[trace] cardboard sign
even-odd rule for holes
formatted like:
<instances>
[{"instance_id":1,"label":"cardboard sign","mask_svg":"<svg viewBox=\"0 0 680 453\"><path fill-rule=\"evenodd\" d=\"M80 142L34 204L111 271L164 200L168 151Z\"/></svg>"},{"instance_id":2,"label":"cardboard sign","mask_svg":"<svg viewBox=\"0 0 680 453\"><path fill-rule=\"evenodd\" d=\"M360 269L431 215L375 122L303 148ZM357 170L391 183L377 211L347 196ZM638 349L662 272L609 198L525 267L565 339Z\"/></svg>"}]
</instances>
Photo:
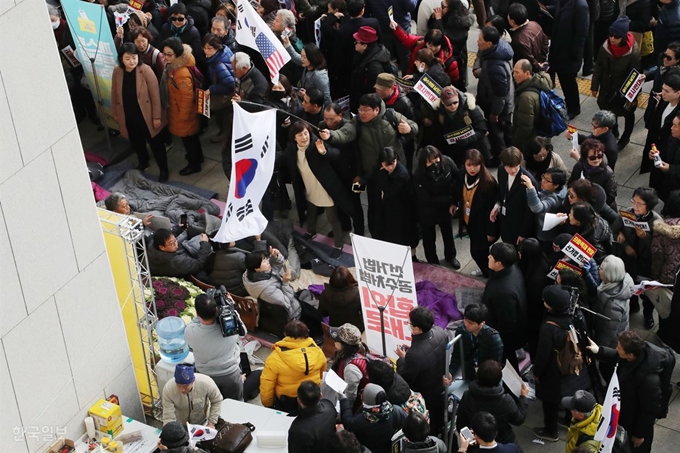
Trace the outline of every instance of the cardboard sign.
<instances>
[{"instance_id":1,"label":"cardboard sign","mask_svg":"<svg viewBox=\"0 0 680 453\"><path fill-rule=\"evenodd\" d=\"M413 80L396 77L395 80L396 84L398 85L399 89L402 93L407 93L413 90L415 84Z\"/></svg>"},{"instance_id":2,"label":"cardboard sign","mask_svg":"<svg viewBox=\"0 0 680 453\"><path fill-rule=\"evenodd\" d=\"M562 251L567 257L576 262L585 264L589 262L596 253L596 248L587 241L579 234L575 234L572 238L569 243L566 244Z\"/></svg>"},{"instance_id":3,"label":"cardboard sign","mask_svg":"<svg viewBox=\"0 0 680 453\"><path fill-rule=\"evenodd\" d=\"M428 74L423 74L422 76L415 85L413 89L417 92L433 107L435 102L440 99L441 92L441 88L439 84L430 78Z\"/></svg>"},{"instance_id":4,"label":"cardboard sign","mask_svg":"<svg viewBox=\"0 0 680 453\"><path fill-rule=\"evenodd\" d=\"M554 268L547 275L547 277L553 280L556 280L558 274L561 269L570 269L576 272L579 276L583 273L582 269L563 260L559 260L556 264Z\"/></svg>"},{"instance_id":5,"label":"cardboard sign","mask_svg":"<svg viewBox=\"0 0 680 453\"><path fill-rule=\"evenodd\" d=\"M637 69L633 68L630 73L621 87L620 92L628 102L633 102L637 96L640 92L645 81L643 75Z\"/></svg>"},{"instance_id":6,"label":"cardboard sign","mask_svg":"<svg viewBox=\"0 0 680 453\"><path fill-rule=\"evenodd\" d=\"M650 230L648 222L642 222L638 221L634 213L624 210L620 210L619 212L622 218L625 227L636 228L640 228L644 231L649 232Z\"/></svg>"},{"instance_id":7,"label":"cardboard sign","mask_svg":"<svg viewBox=\"0 0 680 453\"><path fill-rule=\"evenodd\" d=\"M130 6L136 10L141 11L143 7L143 2L136 0L129 0L128 3Z\"/></svg>"},{"instance_id":8,"label":"cardboard sign","mask_svg":"<svg viewBox=\"0 0 680 453\"><path fill-rule=\"evenodd\" d=\"M61 49L62 53L69 62L74 68L75 68L81 65L77 57L73 48L69 45Z\"/></svg>"},{"instance_id":9,"label":"cardboard sign","mask_svg":"<svg viewBox=\"0 0 680 453\"><path fill-rule=\"evenodd\" d=\"M475 132L472 126L466 126L465 128L445 134L444 137L446 141L450 146L461 140L467 139L468 138L474 136Z\"/></svg>"},{"instance_id":10,"label":"cardboard sign","mask_svg":"<svg viewBox=\"0 0 680 453\"><path fill-rule=\"evenodd\" d=\"M388 14L390 21L394 21L393 8L393 7L391 4L388 8Z\"/></svg>"},{"instance_id":11,"label":"cardboard sign","mask_svg":"<svg viewBox=\"0 0 680 453\"><path fill-rule=\"evenodd\" d=\"M206 94L205 90L197 89L196 92L197 108L197 112L202 115L207 116L205 117L210 118L210 98L209 94Z\"/></svg>"}]
</instances>

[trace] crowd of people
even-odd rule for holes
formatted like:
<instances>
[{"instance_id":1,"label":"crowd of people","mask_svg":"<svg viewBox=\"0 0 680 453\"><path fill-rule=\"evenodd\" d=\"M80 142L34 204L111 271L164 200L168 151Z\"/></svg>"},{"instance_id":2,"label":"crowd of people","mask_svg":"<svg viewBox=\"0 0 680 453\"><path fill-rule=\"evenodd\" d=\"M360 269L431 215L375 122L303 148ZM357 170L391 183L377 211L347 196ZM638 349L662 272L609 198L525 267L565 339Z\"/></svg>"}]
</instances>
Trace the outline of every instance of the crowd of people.
<instances>
[{"instance_id":1,"label":"crowd of people","mask_svg":"<svg viewBox=\"0 0 680 453\"><path fill-rule=\"evenodd\" d=\"M526 419L528 386L515 398L499 384L503 366L521 369L527 351L545 421L535 436L557 442L561 408L568 426L567 451L599 451L593 436L602 408L603 386L617 369L621 386L621 423L635 452L651 452L655 419L665 416L669 393L668 369L676 363L672 351L644 341L630 327L631 314L641 310L647 331L658 325L658 337L678 352L680 308L671 287L638 294L633 287L643 279L675 285L680 247L680 0L579 0L531 1L403 0L259 1L257 11L291 57L274 85L262 54L236 42L236 7L230 2L183 0L167 8L149 0L119 28L112 13L128 9L127 3L104 1L119 55L111 86L112 116L136 153L140 171L149 168L149 145L164 183L170 176L166 154L174 136L182 139L188 161L180 176L202 171L205 122L195 109L195 88L208 91L218 132L208 140L221 144L223 171L230 178L232 101L248 109L277 109L277 167L262 205L265 216L273 218L274 209L286 214L292 205L285 186L291 183L299 222L310 239L317 233L319 213L325 211L339 255L347 231L398 244L414 248L422 241L426 262L439 265L436 243L439 228L447 267L460 269L453 233L469 237L470 254L478 269L471 274L488 278L481 303L467 305L449 372L444 374L446 332L434 325L431 311L418 307L410 313L411 344L394 352L400 358L393 368L365 349L357 283L345 267L336 269L317 309L297 296L290 285L292 270L285 267L286 247L266 247L258 236L247 252L226 244L234 291L285 308L289 323L266 363L260 385L263 405L299 414L291 429L290 451L389 451L391 436L401 428L409 441L409 451L444 451L438 438L444 424L443 392L459 372L474 381L460 403L457 427L470 427L477 445L493 451L515 451L513 426ZM230 344L221 349L196 354L198 374L190 370L169 384L167 421L213 420L214 410L194 418L179 393L216 405L219 397L243 399L242 380ZM628 146L634 131L638 100L626 100L620 90L634 69L653 84L643 119L647 134L640 164L650 183L637 189L619 213L616 166L618 154ZM214 246L206 234L196 234L193 248L177 247L186 224L154 232L149 258L153 275L187 276L202 273ZM568 122L581 114L577 76L592 76L590 91L600 109L591 118L591 134L563 131L574 144L568 163L554 150L544 101L559 79ZM319 390L327 363L310 335L309 320L329 316L337 352L331 368L350 384L340 399L339 418L346 430L335 434L336 414ZM97 119L91 96L79 82L68 84L76 116ZM207 296L205 309L187 330L192 342L205 342L214 304ZM55 6L48 9L59 49L72 42L67 23ZM577 234L593 249L583 261L563 251ZM571 367L559 360L576 334L583 362ZM424 77L440 86L432 103L411 88ZM468 76L468 34L476 21L479 27L476 59ZM123 195L113 194L106 207L125 214L131 211ZM83 70L68 66L67 77L79 81ZM467 451L469 441L461 436L458 451ZM320 18L319 40L313 24Z\"/></svg>"}]
</instances>

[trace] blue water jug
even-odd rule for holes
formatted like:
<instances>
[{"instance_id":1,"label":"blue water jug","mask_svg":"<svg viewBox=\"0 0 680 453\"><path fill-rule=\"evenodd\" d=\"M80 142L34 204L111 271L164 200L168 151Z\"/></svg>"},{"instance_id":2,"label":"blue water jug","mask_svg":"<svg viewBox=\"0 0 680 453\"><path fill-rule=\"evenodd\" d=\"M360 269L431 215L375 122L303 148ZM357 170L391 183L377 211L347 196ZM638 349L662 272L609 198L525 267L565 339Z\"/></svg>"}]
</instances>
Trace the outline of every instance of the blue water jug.
<instances>
[{"instance_id":1,"label":"blue water jug","mask_svg":"<svg viewBox=\"0 0 680 453\"><path fill-rule=\"evenodd\" d=\"M156 330L161 357L165 361L169 363L179 363L183 361L189 353L189 348L184 338L185 324L181 318L172 316L163 318L156 323Z\"/></svg>"}]
</instances>

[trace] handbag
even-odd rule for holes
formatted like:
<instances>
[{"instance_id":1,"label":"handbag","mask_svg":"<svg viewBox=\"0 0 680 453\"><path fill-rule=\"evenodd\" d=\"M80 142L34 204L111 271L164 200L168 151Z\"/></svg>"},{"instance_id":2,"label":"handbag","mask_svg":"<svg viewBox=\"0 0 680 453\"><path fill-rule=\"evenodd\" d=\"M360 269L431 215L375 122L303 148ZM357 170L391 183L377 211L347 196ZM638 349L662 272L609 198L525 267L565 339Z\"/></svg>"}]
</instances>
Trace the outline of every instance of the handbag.
<instances>
[{"instance_id":1,"label":"handbag","mask_svg":"<svg viewBox=\"0 0 680 453\"><path fill-rule=\"evenodd\" d=\"M630 32L633 36L635 41L638 45L640 52L640 56L643 57L652 54L654 51L654 41L653 32L650 30L642 33L636 32Z\"/></svg>"},{"instance_id":2,"label":"handbag","mask_svg":"<svg viewBox=\"0 0 680 453\"><path fill-rule=\"evenodd\" d=\"M217 434L213 439L199 442L197 444L198 447L211 453L242 453L249 445L253 441L252 433L256 427L250 423L239 424L227 422L220 417L216 424Z\"/></svg>"}]
</instances>

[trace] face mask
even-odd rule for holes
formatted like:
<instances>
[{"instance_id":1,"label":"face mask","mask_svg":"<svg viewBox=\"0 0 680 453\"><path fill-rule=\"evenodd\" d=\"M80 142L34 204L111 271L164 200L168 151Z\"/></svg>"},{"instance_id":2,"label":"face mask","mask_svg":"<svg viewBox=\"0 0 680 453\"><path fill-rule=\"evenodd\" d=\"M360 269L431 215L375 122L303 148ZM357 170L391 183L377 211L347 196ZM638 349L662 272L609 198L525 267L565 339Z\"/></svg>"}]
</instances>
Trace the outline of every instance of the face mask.
<instances>
[{"instance_id":1,"label":"face mask","mask_svg":"<svg viewBox=\"0 0 680 453\"><path fill-rule=\"evenodd\" d=\"M60 22L61 21L57 20L52 22L51 23L53 30L55 30L59 28Z\"/></svg>"},{"instance_id":2,"label":"face mask","mask_svg":"<svg viewBox=\"0 0 680 453\"><path fill-rule=\"evenodd\" d=\"M417 67L418 72L423 73L425 72L425 65L421 65Z\"/></svg>"},{"instance_id":3,"label":"face mask","mask_svg":"<svg viewBox=\"0 0 680 453\"><path fill-rule=\"evenodd\" d=\"M272 90L270 94L270 98L273 100L279 101L283 99L286 95L285 91L276 91Z\"/></svg>"},{"instance_id":4,"label":"face mask","mask_svg":"<svg viewBox=\"0 0 680 453\"><path fill-rule=\"evenodd\" d=\"M434 173L438 173L440 168L440 163L438 162L436 162L434 163L428 167L429 171Z\"/></svg>"}]
</instances>

